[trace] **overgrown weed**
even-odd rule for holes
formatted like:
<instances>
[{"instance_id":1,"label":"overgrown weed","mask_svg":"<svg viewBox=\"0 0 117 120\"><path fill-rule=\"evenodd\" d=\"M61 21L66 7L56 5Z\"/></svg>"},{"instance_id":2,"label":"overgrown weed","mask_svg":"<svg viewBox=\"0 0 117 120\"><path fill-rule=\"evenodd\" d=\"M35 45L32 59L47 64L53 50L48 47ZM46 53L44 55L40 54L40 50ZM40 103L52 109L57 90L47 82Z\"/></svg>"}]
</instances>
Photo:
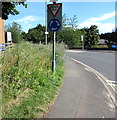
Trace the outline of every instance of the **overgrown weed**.
<instances>
[{"instance_id":1,"label":"overgrown weed","mask_svg":"<svg viewBox=\"0 0 117 120\"><path fill-rule=\"evenodd\" d=\"M56 56L57 54L58 56L58 65L57 65L55 74L52 73L52 46L50 43L48 46L44 45L33 44L28 42L21 42L21 43L14 45L9 51L9 49L2 53L1 58L1 63L2 67L0 68L2 72L2 77L1 75L2 81L2 118L34 118L37 114L41 114L44 112L45 108L41 106L48 106L57 94L59 88L61 84L61 80L63 76L64 72L63 65L65 48L63 44L57 44ZM20 101L17 100L18 98L27 88L30 91L28 95L28 97L25 97ZM10 103L9 102L14 103L9 107L3 107ZM18 104L14 102L11 101L15 99L21 104Z\"/></svg>"}]
</instances>

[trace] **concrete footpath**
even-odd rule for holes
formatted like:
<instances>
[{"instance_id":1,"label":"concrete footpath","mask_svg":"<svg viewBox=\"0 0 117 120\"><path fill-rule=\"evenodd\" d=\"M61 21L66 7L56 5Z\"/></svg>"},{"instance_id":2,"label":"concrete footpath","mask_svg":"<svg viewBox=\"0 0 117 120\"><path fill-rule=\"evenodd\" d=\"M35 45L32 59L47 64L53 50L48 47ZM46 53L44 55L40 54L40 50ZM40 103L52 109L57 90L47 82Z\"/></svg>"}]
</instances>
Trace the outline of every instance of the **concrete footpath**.
<instances>
[{"instance_id":1,"label":"concrete footpath","mask_svg":"<svg viewBox=\"0 0 117 120\"><path fill-rule=\"evenodd\" d=\"M58 96L54 104L50 107L50 111L46 114L44 118L115 118L115 107L108 94L108 92L102 83L96 75L92 72L82 65L75 62L69 59L66 59L65 66L65 74L63 82L63 86L61 88Z\"/></svg>"}]
</instances>

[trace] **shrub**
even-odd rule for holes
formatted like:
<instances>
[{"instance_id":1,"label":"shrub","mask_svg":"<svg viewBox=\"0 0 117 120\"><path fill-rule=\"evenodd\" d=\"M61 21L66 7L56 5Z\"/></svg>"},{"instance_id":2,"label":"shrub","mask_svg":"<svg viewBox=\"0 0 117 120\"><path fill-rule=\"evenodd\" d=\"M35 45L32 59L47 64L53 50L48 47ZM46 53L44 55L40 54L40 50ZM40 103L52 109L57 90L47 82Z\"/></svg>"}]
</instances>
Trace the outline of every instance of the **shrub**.
<instances>
[{"instance_id":1,"label":"shrub","mask_svg":"<svg viewBox=\"0 0 117 120\"><path fill-rule=\"evenodd\" d=\"M35 95L39 97L44 95L42 94L45 94L45 97L47 97L45 101L48 103L47 101L49 100L49 102L50 102L58 89L59 88L61 83L61 79L63 75L63 71L64 53L64 45L60 44L57 44L57 48L56 53L58 56L58 58L59 62L57 68L56 66L56 70L55 74L53 74L51 69L52 65L51 66L52 60L52 46L51 44L47 46L44 45L34 44L27 42L22 42L18 44L16 44L12 47L14 48L9 49L2 53L1 58L1 62L2 66L1 68L2 74L1 79L2 77L2 88L3 94L2 92L3 102L3 106L6 104L8 104L10 100L15 99L24 91L28 88L31 92L32 91L30 96L32 95L34 99L34 96ZM3 109L3 117L11 117L11 113L15 110L14 109L21 110L17 107L13 108L11 107L12 110L9 111L11 111L8 115L8 111L5 111L8 109ZM20 111L22 116L23 115L23 114L20 110L17 114L18 114ZM29 100L32 100L32 97L29 97ZM40 97L40 101L46 98L41 99ZM41 104L42 103L40 102L37 104ZM16 116L12 115L13 118ZM28 117L30 116L28 112ZM55 90L55 92L51 92ZM33 99L35 102L37 102L35 100ZM24 118L25 116L25 115L23 116Z\"/></svg>"}]
</instances>

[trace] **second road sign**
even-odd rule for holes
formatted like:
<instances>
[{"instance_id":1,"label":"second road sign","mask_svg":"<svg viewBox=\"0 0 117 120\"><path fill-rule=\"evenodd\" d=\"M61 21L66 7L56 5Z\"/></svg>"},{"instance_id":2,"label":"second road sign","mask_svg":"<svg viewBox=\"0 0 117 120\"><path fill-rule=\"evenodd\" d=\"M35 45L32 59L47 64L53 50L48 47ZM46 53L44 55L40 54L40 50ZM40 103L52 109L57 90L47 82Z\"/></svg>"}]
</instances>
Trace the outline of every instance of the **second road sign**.
<instances>
[{"instance_id":1,"label":"second road sign","mask_svg":"<svg viewBox=\"0 0 117 120\"><path fill-rule=\"evenodd\" d=\"M55 31L60 31L62 26L62 3L59 3L55 4L48 4L47 7L47 17L48 31L57 32Z\"/></svg>"},{"instance_id":2,"label":"second road sign","mask_svg":"<svg viewBox=\"0 0 117 120\"><path fill-rule=\"evenodd\" d=\"M51 31L55 32L53 31L57 31L61 28L61 24L59 20L55 19L51 19L49 23L48 22L48 27Z\"/></svg>"}]
</instances>

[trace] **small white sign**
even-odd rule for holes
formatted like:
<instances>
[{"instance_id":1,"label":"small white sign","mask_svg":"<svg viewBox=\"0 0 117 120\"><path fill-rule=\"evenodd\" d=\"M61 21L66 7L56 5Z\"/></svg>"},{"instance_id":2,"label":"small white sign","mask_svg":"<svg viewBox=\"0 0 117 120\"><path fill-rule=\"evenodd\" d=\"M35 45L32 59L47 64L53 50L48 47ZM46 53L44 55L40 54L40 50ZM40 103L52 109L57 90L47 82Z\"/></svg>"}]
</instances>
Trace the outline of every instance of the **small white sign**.
<instances>
[{"instance_id":1,"label":"small white sign","mask_svg":"<svg viewBox=\"0 0 117 120\"><path fill-rule=\"evenodd\" d=\"M45 34L49 34L49 32L45 32Z\"/></svg>"},{"instance_id":2,"label":"small white sign","mask_svg":"<svg viewBox=\"0 0 117 120\"><path fill-rule=\"evenodd\" d=\"M83 35L81 35L81 41L83 41Z\"/></svg>"},{"instance_id":3,"label":"small white sign","mask_svg":"<svg viewBox=\"0 0 117 120\"><path fill-rule=\"evenodd\" d=\"M11 42L12 40L11 32L7 32L7 42Z\"/></svg>"}]
</instances>

